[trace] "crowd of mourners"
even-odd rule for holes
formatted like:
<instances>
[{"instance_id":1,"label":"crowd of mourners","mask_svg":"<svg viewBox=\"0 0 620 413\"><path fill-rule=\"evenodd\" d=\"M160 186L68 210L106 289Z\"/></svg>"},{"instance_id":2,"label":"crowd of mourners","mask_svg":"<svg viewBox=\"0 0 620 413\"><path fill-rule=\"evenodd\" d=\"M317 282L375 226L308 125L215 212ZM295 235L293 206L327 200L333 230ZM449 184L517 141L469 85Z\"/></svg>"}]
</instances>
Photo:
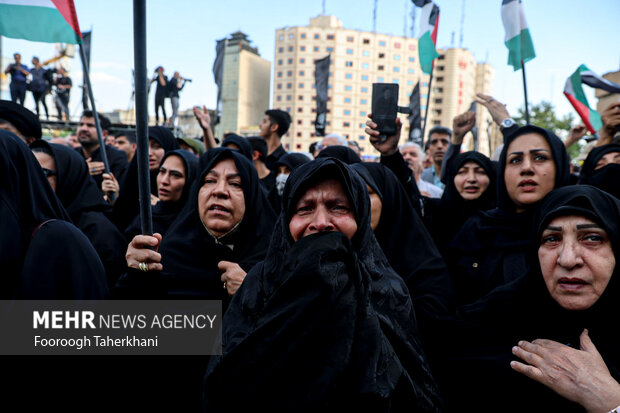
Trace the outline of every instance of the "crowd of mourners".
<instances>
[{"instance_id":1,"label":"crowd of mourners","mask_svg":"<svg viewBox=\"0 0 620 413\"><path fill-rule=\"evenodd\" d=\"M153 235L142 235L134 134L130 130L112 135L109 120L99 115L107 144L101 149L92 112L83 112L73 145L66 139L44 140L37 116L16 103L0 101L0 249L5 299L206 299L223 301L222 355L207 357L125 358L40 359L26 370L23 359L13 384L16 389L36 375L52 382L62 369L87 394L102 403L113 394L154 410L167 400L207 411L386 411L562 411L610 412L620 405L620 330L614 321L620 300L620 264L620 102L603 112L603 125L578 174L572 172L567 147L584 137L584 127L572 128L566 141L538 125L516 125L500 102L484 94L477 98L501 127L504 142L495 161L478 152L461 150L464 136L476 125L473 111L457 115L451 128L432 128L428 137L429 168L423 171L424 149L403 141L399 118L396 136L381 136L370 114L365 133L380 156L380 162L362 162L358 153L339 137L325 137L313 154L286 152L280 141L292 121L288 112L267 109L257 137L226 135L217 144L206 109L193 109L205 136L199 144L175 138L167 127L149 127L149 165ZM102 163L102 150L107 154L109 169Z\"/></svg>"}]
</instances>

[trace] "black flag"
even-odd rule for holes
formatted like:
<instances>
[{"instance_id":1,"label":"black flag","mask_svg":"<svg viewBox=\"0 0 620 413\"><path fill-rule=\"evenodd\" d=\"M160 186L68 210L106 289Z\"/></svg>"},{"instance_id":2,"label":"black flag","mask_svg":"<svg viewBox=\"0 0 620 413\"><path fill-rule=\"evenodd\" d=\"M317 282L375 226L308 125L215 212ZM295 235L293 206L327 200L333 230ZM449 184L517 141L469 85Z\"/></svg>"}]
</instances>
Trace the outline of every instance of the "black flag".
<instances>
[{"instance_id":1,"label":"black flag","mask_svg":"<svg viewBox=\"0 0 620 413\"><path fill-rule=\"evenodd\" d=\"M216 57L212 69L214 77L215 82L218 88L217 94L216 113L216 118L213 125L219 123L219 111L221 98L221 94L223 81L223 62L225 53L226 37L216 41Z\"/></svg>"},{"instance_id":2,"label":"black flag","mask_svg":"<svg viewBox=\"0 0 620 413\"><path fill-rule=\"evenodd\" d=\"M314 73L315 77L316 91L317 113L315 124L315 128L317 136L324 136L325 134L328 95L328 84L330 60L330 55L329 55L321 59L315 61L315 71Z\"/></svg>"},{"instance_id":3,"label":"black flag","mask_svg":"<svg viewBox=\"0 0 620 413\"><path fill-rule=\"evenodd\" d=\"M91 41L92 31L87 32L82 32L82 45L86 58L88 69L90 72L90 59ZM82 100L83 110L89 110L88 95L88 91L86 77L86 73L84 73L83 87L82 94Z\"/></svg>"},{"instance_id":4,"label":"black flag","mask_svg":"<svg viewBox=\"0 0 620 413\"><path fill-rule=\"evenodd\" d=\"M409 138L408 140L422 146L422 138L421 117L420 94L419 85L419 81L415 86L411 94L410 99L409 105L410 113L408 117L410 125Z\"/></svg>"},{"instance_id":5,"label":"black flag","mask_svg":"<svg viewBox=\"0 0 620 413\"><path fill-rule=\"evenodd\" d=\"M478 128L476 124L474 124L474 126L471 130L471 131L473 138L473 149L474 151L478 151ZM477 108L477 102L474 100L471 105L468 111L472 111L476 116Z\"/></svg>"}]
</instances>

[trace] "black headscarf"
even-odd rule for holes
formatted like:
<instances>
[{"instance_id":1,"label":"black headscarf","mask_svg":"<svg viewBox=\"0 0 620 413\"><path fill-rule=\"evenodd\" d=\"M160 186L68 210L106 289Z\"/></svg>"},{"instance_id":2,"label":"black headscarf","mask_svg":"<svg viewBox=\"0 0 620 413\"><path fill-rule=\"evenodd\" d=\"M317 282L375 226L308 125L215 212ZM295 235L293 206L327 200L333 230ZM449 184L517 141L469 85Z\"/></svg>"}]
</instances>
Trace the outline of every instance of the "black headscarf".
<instances>
[{"instance_id":1,"label":"black headscarf","mask_svg":"<svg viewBox=\"0 0 620 413\"><path fill-rule=\"evenodd\" d=\"M265 261L250 272L234 297L224 320L223 355L213 362L207 374L205 389L207 408L224 408L234 393L239 405L269 408L278 411L297 409L312 411L336 411L340 409L355 408L377 411L404 408L423 411L440 411L441 402L420 345L412 305L404 282L390 267L370 228L370 207L366 186L354 171L338 160L328 158L313 161L296 168L287 181L283 196L283 210L278 219ZM349 199L358 225L356 233L350 241L340 232L310 235L294 242L288 227L297 201L310 187L329 178L338 179Z\"/></svg>"},{"instance_id":2,"label":"black headscarf","mask_svg":"<svg viewBox=\"0 0 620 413\"><path fill-rule=\"evenodd\" d=\"M608 144L593 149L588 155L582 167L579 178L579 183L584 184L591 185L603 190L613 195L617 198L620 198L620 164L613 163L606 165L599 169L595 170L597 162L605 155L612 152L620 152L620 144Z\"/></svg>"},{"instance_id":3,"label":"black headscarf","mask_svg":"<svg viewBox=\"0 0 620 413\"><path fill-rule=\"evenodd\" d=\"M253 156L253 151L251 145L247 139L241 136L235 134L231 134L226 137L222 143L221 147L226 147L227 144L234 144L239 148L238 151L248 158L252 162Z\"/></svg>"},{"instance_id":4,"label":"black headscarf","mask_svg":"<svg viewBox=\"0 0 620 413\"><path fill-rule=\"evenodd\" d=\"M240 265L246 272L265 256L275 217L261 188L258 176L255 169L249 160L236 151L225 148L215 148L208 152L209 159L206 166L192 187L185 206L164 237L159 251L162 256L163 271L162 276L167 286L168 294L175 296L191 296L209 299L227 299L225 291L220 280L221 271L216 267L220 260L232 261ZM198 194L206 175L216 164L225 159L233 159L241 178L245 202L245 214L234 232L217 239L208 233L198 213Z\"/></svg>"},{"instance_id":5,"label":"black headscarf","mask_svg":"<svg viewBox=\"0 0 620 413\"><path fill-rule=\"evenodd\" d=\"M6 298L22 297L27 298L101 298L105 288L105 273L96 252L86 237L71 223L71 219L50 186L37 160L28 146L12 133L0 129L0 215L1 219L0 244L0 260L3 264L2 274L5 281L1 295Z\"/></svg>"},{"instance_id":6,"label":"black headscarf","mask_svg":"<svg viewBox=\"0 0 620 413\"><path fill-rule=\"evenodd\" d=\"M492 210L477 213L467 220L449 245L446 260L449 264L455 287L461 303L470 303L502 284L511 282L524 274L528 269L527 250L532 241L533 219L540 202L528 206L527 210L521 213L516 212L516 206L509 196L506 187L504 177L508 148L513 141L524 134L535 133L543 137L549 144L556 168L555 179L555 189L569 184L569 158L563 143L557 136L548 130L530 125L519 128L507 138L501 153L497 176L498 207Z\"/></svg>"},{"instance_id":7,"label":"black headscarf","mask_svg":"<svg viewBox=\"0 0 620 413\"><path fill-rule=\"evenodd\" d=\"M42 134L41 125L37 115L23 106L13 102L4 100L0 100L0 119L3 119L9 122L25 137L31 137L35 139L41 139Z\"/></svg>"},{"instance_id":8,"label":"black headscarf","mask_svg":"<svg viewBox=\"0 0 620 413\"><path fill-rule=\"evenodd\" d=\"M449 164L446 170L446 186L440 199L427 199L426 217L431 234L440 251L442 252L468 218L477 212L495 209L496 201L496 185L497 173L493 162L483 154L475 151L469 151L458 155ZM454 179L461 167L468 162L474 162L485 170L489 179L489 184L485 191L477 199L469 201L464 199L457 190Z\"/></svg>"},{"instance_id":9,"label":"black headscarf","mask_svg":"<svg viewBox=\"0 0 620 413\"><path fill-rule=\"evenodd\" d=\"M139 213L139 186L137 156L134 156L132 159L120 184L120 192L118 198L113 207L112 219L122 233L125 231ZM159 143L166 153L180 148L177 140L169 129L161 126L155 126L148 129L149 138ZM159 169L153 171L149 171L150 183L150 190L152 195L157 196L157 177Z\"/></svg>"},{"instance_id":10,"label":"black headscarf","mask_svg":"<svg viewBox=\"0 0 620 413\"><path fill-rule=\"evenodd\" d=\"M337 159L347 164L351 164L360 163L361 161L360 157L350 148L346 146L337 145L333 145L328 147L324 149L317 155L317 159L321 158L325 158L329 157Z\"/></svg>"},{"instance_id":11,"label":"black headscarf","mask_svg":"<svg viewBox=\"0 0 620 413\"><path fill-rule=\"evenodd\" d=\"M162 159L160 166L163 165L165 160L172 155L178 156L183 162L185 169L185 182L182 194L179 200L174 202L167 202L159 201L152 209L152 214L153 232L164 235L172 223L177 217L179 213L185 205L189 196L190 190L197 176L199 161L197 157L189 151L182 149L168 151ZM129 243L134 236L142 233L141 228L140 216L138 214L125 232L125 236Z\"/></svg>"},{"instance_id":12,"label":"black headscarf","mask_svg":"<svg viewBox=\"0 0 620 413\"><path fill-rule=\"evenodd\" d=\"M304 154L296 153L291 152L284 155L276 162L276 166L283 165L289 168L290 171L292 171L297 167L305 163L310 162L310 158Z\"/></svg>"}]
</instances>

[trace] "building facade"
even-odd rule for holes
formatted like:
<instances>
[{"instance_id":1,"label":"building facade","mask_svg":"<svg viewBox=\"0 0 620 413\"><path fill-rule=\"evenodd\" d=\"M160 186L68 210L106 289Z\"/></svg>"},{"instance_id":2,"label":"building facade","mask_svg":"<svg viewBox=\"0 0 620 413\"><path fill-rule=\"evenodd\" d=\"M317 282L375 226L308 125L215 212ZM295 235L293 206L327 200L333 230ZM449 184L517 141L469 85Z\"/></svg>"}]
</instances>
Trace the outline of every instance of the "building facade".
<instances>
[{"instance_id":1,"label":"building facade","mask_svg":"<svg viewBox=\"0 0 620 413\"><path fill-rule=\"evenodd\" d=\"M342 22L334 16L321 16L311 19L308 26L287 27L276 30L273 101L272 106L289 112L293 120L289 131L282 140L289 151L307 151L310 144L320 139L315 134L314 123L316 116L316 106L314 84L314 60L330 55L330 66L326 133L337 133L349 140L355 140L360 144L364 155L377 155L364 131L371 108L373 83L397 83L399 87L398 106L408 106L410 95L416 83L420 82L421 107L424 118L428 93L429 76L422 73L418 61L417 39L348 29L343 28ZM440 52L444 61L436 60L436 67L442 65L441 74L436 70L433 88L429 110L429 126L440 123L451 128L453 116L468 109L476 92L492 93L494 69L488 64L477 64L470 52L464 49L451 49ZM406 115L400 114L403 124L403 137L408 135L409 126ZM481 115L482 109L478 111L479 122L486 122L486 117ZM481 152L490 145L478 145Z\"/></svg>"},{"instance_id":2,"label":"building facade","mask_svg":"<svg viewBox=\"0 0 620 413\"><path fill-rule=\"evenodd\" d=\"M227 132L237 133L258 124L263 118L265 110L269 108L271 66L270 62L260 57L257 49L251 46L247 35L241 32L234 32L226 41L223 64L223 72L221 98L221 119L216 128L216 136L222 136Z\"/></svg>"}]
</instances>

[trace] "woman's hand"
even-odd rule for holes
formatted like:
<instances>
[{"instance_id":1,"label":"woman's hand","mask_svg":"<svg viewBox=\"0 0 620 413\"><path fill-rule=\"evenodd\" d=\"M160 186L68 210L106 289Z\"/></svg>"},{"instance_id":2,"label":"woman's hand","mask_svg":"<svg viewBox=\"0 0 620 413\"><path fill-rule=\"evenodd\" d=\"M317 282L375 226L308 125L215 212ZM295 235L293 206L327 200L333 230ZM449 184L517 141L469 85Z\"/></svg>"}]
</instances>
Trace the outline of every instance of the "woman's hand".
<instances>
[{"instance_id":1,"label":"woman's hand","mask_svg":"<svg viewBox=\"0 0 620 413\"><path fill-rule=\"evenodd\" d=\"M528 365L515 361L511 362L511 368L545 385L567 399L580 404L589 412L607 412L620 405L620 384L614 380L598 351L589 337L586 329L580 336L580 351L554 341L542 339L538 339L531 342L521 341L512 350L513 354L525 361Z\"/></svg>"},{"instance_id":2,"label":"woman's hand","mask_svg":"<svg viewBox=\"0 0 620 413\"><path fill-rule=\"evenodd\" d=\"M237 264L232 262L226 261L220 261L218 264L218 268L223 272L221 276L221 280L223 284L229 295L234 295L243 282L243 281L247 273Z\"/></svg>"},{"instance_id":3,"label":"woman's hand","mask_svg":"<svg viewBox=\"0 0 620 413\"><path fill-rule=\"evenodd\" d=\"M153 236L143 235L139 235L135 236L129 245L126 254L127 267L134 268L144 271L162 271L163 267L161 263L161 255L157 251L162 239L162 235L156 232Z\"/></svg>"}]
</instances>

